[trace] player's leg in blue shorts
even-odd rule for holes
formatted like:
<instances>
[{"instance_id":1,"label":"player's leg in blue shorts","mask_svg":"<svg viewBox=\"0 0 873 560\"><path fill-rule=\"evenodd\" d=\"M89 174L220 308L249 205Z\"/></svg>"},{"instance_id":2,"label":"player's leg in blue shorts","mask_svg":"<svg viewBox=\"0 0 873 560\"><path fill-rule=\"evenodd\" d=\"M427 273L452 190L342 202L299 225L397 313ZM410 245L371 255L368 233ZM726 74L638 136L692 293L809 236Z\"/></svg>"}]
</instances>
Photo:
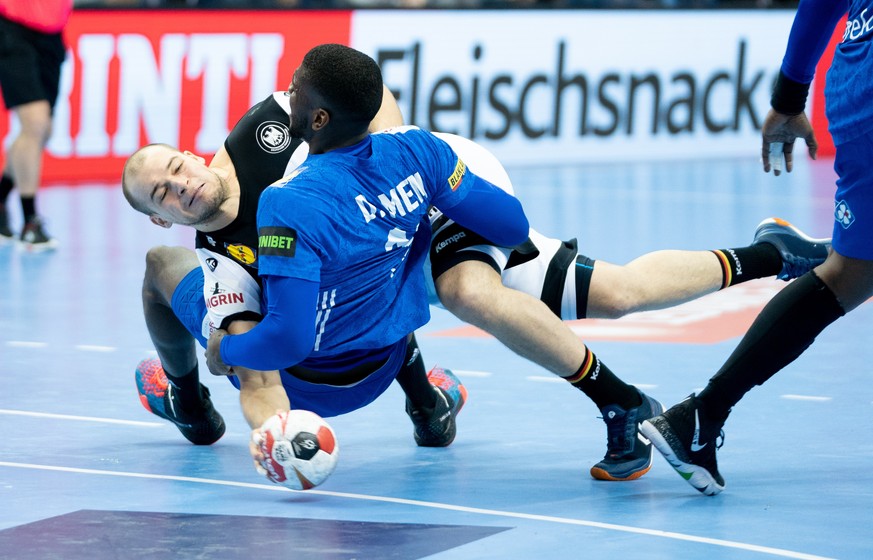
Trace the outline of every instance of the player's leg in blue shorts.
<instances>
[{"instance_id":1,"label":"player's leg in blue shorts","mask_svg":"<svg viewBox=\"0 0 873 560\"><path fill-rule=\"evenodd\" d=\"M208 327L207 309L203 294L204 276L202 269L197 267L187 274L179 283L172 297L171 306L175 315L197 341L205 348L208 340L204 335L204 327Z\"/></svg>"},{"instance_id":2,"label":"player's leg in blue shorts","mask_svg":"<svg viewBox=\"0 0 873 560\"><path fill-rule=\"evenodd\" d=\"M856 259L873 260L873 245L870 241L873 237L873 175L869 174L868 165L873 159L873 133L868 133L837 147L834 167L838 175L834 212L834 224L832 246L840 255Z\"/></svg>"}]
</instances>

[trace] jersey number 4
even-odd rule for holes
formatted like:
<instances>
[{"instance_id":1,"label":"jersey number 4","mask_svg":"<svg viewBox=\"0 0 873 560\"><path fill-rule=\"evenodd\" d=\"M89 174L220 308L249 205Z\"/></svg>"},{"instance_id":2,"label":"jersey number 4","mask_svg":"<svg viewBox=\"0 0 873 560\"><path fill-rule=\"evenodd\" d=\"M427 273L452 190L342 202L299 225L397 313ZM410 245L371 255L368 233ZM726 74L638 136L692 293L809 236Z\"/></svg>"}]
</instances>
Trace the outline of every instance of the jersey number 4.
<instances>
[{"instance_id":1,"label":"jersey number 4","mask_svg":"<svg viewBox=\"0 0 873 560\"><path fill-rule=\"evenodd\" d=\"M412 240L407 238L406 232L398 228L393 228L388 232L387 241L385 247L386 252L390 251L395 248L405 248L412 244Z\"/></svg>"}]
</instances>

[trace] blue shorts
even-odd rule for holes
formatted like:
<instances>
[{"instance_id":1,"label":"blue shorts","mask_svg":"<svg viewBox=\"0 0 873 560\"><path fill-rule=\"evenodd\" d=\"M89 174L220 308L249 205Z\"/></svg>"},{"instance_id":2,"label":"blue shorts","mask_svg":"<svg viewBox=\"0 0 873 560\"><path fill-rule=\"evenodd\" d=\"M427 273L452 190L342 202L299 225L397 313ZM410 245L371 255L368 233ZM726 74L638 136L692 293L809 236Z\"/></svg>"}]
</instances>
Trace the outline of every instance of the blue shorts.
<instances>
[{"instance_id":1,"label":"blue shorts","mask_svg":"<svg viewBox=\"0 0 873 560\"><path fill-rule=\"evenodd\" d=\"M835 198L835 221L832 244L837 253L843 256L856 259L873 260L873 187L873 176L869 172L869 162L873 161L873 131L837 146L834 168L838 176Z\"/></svg>"},{"instance_id":2,"label":"blue shorts","mask_svg":"<svg viewBox=\"0 0 873 560\"><path fill-rule=\"evenodd\" d=\"M175 315L205 349L208 342L203 327L207 317L207 310L204 295L204 275L201 267L196 267L180 281L173 294L171 302L171 306Z\"/></svg>"},{"instance_id":3,"label":"blue shorts","mask_svg":"<svg viewBox=\"0 0 873 560\"><path fill-rule=\"evenodd\" d=\"M406 354L407 343L405 338L395 344L385 364L380 368L355 385L349 386L338 386L310 383L297 378L284 371L280 372L282 383L291 404L291 408L309 410L325 418L341 415L363 407L374 401L391 385L402 365ZM207 340L203 333L203 326L207 318L207 310L203 294L204 276L202 270L198 267L185 276L174 291L171 304L173 311L186 328L205 349ZM230 383L239 390L239 379L235 376L227 376Z\"/></svg>"}]
</instances>

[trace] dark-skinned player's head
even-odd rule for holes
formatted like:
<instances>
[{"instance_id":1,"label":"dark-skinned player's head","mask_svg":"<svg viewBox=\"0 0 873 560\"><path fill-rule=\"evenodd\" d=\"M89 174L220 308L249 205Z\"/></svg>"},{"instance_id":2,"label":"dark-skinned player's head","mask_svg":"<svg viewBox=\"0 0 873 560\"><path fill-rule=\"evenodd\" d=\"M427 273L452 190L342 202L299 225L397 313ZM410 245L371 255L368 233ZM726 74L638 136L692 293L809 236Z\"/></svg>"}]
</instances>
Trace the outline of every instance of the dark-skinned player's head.
<instances>
[{"instance_id":1,"label":"dark-skinned player's head","mask_svg":"<svg viewBox=\"0 0 873 560\"><path fill-rule=\"evenodd\" d=\"M362 52L340 44L324 44L313 48L305 56L300 66L295 73L289 88L291 111L291 135L310 141L317 132L330 128L329 135L335 139L364 133L382 104L383 86L380 68L372 58Z\"/></svg>"}]
</instances>

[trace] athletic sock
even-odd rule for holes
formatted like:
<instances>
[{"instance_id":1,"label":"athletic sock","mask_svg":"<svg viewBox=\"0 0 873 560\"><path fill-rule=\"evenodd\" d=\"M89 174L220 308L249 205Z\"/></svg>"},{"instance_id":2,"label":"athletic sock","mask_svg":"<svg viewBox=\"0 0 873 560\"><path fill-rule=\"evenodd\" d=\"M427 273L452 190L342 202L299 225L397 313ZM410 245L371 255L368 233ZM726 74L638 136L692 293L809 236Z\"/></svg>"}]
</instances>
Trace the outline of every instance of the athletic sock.
<instances>
[{"instance_id":1,"label":"athletic sock","mask_svg":"<svg viewBox=\"0 0 873 560\"><path fill-rule=\"evenodd\" d=\"M428 413L432 411L436 404L436 397L433 387L427 377L427 371L414 334L409 341L403 365L397 375L396 379L413 407Z\"/></svg>"},{"instance_id":2,"label":"athletic sock","mask_svg":"<svg viewBox=\"0 0 873 560\"><path fill-rule=\"evenodd\" d=\"M826 286L814 272L810 272L791 283L777 294L763 309L727 361L698 396L704 403L708 414L715 420L724 420L734 405L755 385L761 385L776 373L800 356L812 343L816 336L845 313L833 292Z\"/></svg>"},{"instance_id":3,"label":"athletic sock","mask_svg":"<svg viewBox=\"0 0 873 560\"><path fill-rule=\"evenodd\" d=\"M164 370L168 380L177 390L176 394L182 407L185 410L191 410L199 407L203 397L201 393L201 386L199 380L199 375L198 366L195 366L191 371L181 376L175 376Z\"/></svg>"},{"instance_id":4,"label":"athletic sock","mask_svg":"<svg viewBox=\"0 0 873 560\"><path fill-rule=\"evenodd\" d=\"M767 277L774 276L780 272L783 266L781 255L776 247L768 243L761 243L747 247L728 249L713 250L722 268L723 276L722 289L747 281Z\"/></svg>"},{"instance_id":5,"label":"athletic sock","mask_svg":"<svg viewBox=\"0 0 873 560\"><path fill-rule=\"evenodd\" d=\"M21 205L25 222L28 222L36 216L35 203L35 196L20 196Z\"/></svg>"},{"instance_id":6,"label":"athletic sock","mask_svg":"<svg viewBox=\"0 0 873 560\"><path fill-rule=\"evenodd\" d=\"M4 205L10 193L14 187L14 182L10 176L4 173L0 179L0 205Z\"/></svg>"},{"instance_id":7,"label":"athletic sock","mask_svg":"<svg viewBox=\"0 0 873 560\"><path fill-rule=\"evenodd\" d=\"M586 354L581 367L571 376L562 378L591 398L599 410L609 405L617 405L626 410L640 405L642 401L638 390L622 381L585 346Z\"/></svg>"}]
</instances>

